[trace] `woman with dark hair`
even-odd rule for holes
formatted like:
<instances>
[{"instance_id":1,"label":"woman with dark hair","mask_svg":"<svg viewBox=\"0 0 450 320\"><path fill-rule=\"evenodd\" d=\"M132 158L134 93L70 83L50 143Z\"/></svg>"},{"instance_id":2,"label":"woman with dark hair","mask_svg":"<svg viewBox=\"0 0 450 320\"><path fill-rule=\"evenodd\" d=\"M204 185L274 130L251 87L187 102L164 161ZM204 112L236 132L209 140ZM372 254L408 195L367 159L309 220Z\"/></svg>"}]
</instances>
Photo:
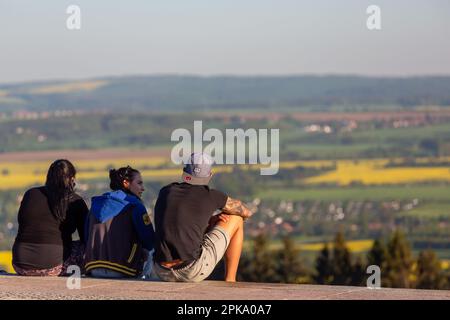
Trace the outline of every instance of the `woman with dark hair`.
<instances>
[{"instance_id":1,"label":"woman with dark hair","mask_svg":"<svg viewBox=\"0 0 450 320\"><path fill-rule=\"evenodd\" d=\"M87 224L87 233L85 260L86 273L90 276L108 278L135 277L142 273L144 264L148 256L148 251L153 250L154 232L152 223L145 207L142 202L141 197L144 190L143 181L140 172L128 166L115 170L110 170L110 187L113 191L92 198L92 204Z\"/></svg>"},{"instance_id":2,"label":"woman with dark hair","mask_svg":"<svg viewBox=\"0 0 450 320\"><path fill-rule=\"evenodd\" d=\"M18 275L35 276L54 276L65 275L68 265L78 265L82 268L84 240L84 227L88 209L83 199L74 192L76 170L70 161L62 159L52 163L48 171L45 186L30 189L24 195L18 213L18 219L19 227L13 248L13 266ZM72 234L77 230L81 241L72 241Z\"/></svg>"}]
</instances>

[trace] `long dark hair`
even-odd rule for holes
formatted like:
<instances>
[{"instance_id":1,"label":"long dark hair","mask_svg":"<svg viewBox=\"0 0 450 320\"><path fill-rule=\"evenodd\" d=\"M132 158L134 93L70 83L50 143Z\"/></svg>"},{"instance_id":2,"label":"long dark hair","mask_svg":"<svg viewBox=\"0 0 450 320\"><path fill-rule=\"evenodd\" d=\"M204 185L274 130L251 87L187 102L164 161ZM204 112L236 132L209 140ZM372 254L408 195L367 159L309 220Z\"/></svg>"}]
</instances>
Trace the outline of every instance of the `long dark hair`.
<instances>
[{"instance_id":1,"label":"long dark hair","mask_svg":"<svg viewBox=\"0 0 450 320\"><path fill-rule=\"evenodd\" d=\"M117 190L121 190L128 193L131 192L123 187L123 182L125 179L131 183L135 175L140 173L139 171L129 166L125 167L122 167L116 170L117 169L112 169L109 171L110 183L110 188L115 191Z\"/></svg>"},{"instance_id":2,"label":"long dark hair","mask_svg":"<svg viewBox=\"0 0 450 320\"><path fill-rule=\"evenodd\" d=\"M47 194L50 210L57 220L61 222L65 220L69 202L74 193L74 189L75 185L72 178L75 178L76 172L75 168L70 161L63 159L59 159L52 163L48 171L45 185L47 190Z\"/></svg>"}]
</instances>

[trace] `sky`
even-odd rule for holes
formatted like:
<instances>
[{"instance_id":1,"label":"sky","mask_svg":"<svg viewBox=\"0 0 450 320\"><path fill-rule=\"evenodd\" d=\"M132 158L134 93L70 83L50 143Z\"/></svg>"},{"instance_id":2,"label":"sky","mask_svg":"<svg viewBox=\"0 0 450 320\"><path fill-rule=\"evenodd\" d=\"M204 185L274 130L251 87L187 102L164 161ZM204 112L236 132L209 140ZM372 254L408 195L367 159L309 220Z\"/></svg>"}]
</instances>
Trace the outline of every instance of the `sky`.
<instances>
[{"instance_id":1,"label":"sky","mask_svg":"<svg viewBox=\"0 0 450 320\"><path fill-rule=\"evenodd\" d=\"M0 83L56 79L80 79L96 77L141 74L258 75L313 74L352 74L376 76L450 75L450 0L317 0L313 1L291 0L174 0L167 1L143 0L112 1L100 0L0 0ZM69 5L78 5L81 10L81 30L68 30L65 23L69 16L65 11ZM368 16L366 10L369 5L378 5L381 10L381 30L367 30L366 23Z\"/></svg>"}]
</instances>

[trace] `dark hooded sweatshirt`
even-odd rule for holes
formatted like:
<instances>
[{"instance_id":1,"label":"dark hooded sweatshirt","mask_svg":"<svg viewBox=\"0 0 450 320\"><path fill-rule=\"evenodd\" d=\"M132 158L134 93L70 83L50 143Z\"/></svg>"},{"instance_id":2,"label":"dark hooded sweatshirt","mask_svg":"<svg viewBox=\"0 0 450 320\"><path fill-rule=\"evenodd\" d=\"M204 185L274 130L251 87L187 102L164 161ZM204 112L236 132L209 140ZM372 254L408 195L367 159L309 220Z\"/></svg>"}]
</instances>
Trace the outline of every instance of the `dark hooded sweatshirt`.
<instances>
[{"instance_id":1,"label":"dark hooded sweatshirt","mask_svg":"<svg viewBox=\"0 0 450 320\"><path fill-rule=\"evenodd\" d=\"M104 268L122 273L125 276L137 276L142 270L146 257L143 248L149 250L153 250L154 234L153 226L146 210L140 199L133 195L120 191L109 192L97 197L92 197L92 204L86 227L87 240L86 241L85 264L87 274L95 268Z\"/></svg>"}]
</instances>

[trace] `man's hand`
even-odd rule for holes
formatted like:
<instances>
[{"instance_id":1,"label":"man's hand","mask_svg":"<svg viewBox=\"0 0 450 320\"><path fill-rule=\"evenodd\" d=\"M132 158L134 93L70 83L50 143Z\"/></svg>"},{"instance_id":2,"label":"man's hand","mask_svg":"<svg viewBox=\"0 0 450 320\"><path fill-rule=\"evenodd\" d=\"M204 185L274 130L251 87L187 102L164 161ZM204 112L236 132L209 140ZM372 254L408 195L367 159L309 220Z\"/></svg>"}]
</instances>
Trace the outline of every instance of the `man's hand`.
<instances>
[{"instance_id":1,"label":"man's hand","mask_svg":"<svg viewBox=\"0 0 450 320\"><path fill-rule=\"evenodd\" d=\"M209 221L209 225L212 226L216 225L219 221L226 222L228 222L230 218L229 219L229 215L224 213L220 213L220 214L212 216Z\"/></svg>"},{"instance_id":2,"label":"man's hand","mask_svg":"<svg viewBox=\"0 0 450 320\"><path fill-rule=\"evenodd\" d=\"M245 220L246 220L252 216L254 214L239 200L228 197L225 207L221 210L225 213L231 215L236 215L240 216Z\"/></svg>"}]
</instances>

